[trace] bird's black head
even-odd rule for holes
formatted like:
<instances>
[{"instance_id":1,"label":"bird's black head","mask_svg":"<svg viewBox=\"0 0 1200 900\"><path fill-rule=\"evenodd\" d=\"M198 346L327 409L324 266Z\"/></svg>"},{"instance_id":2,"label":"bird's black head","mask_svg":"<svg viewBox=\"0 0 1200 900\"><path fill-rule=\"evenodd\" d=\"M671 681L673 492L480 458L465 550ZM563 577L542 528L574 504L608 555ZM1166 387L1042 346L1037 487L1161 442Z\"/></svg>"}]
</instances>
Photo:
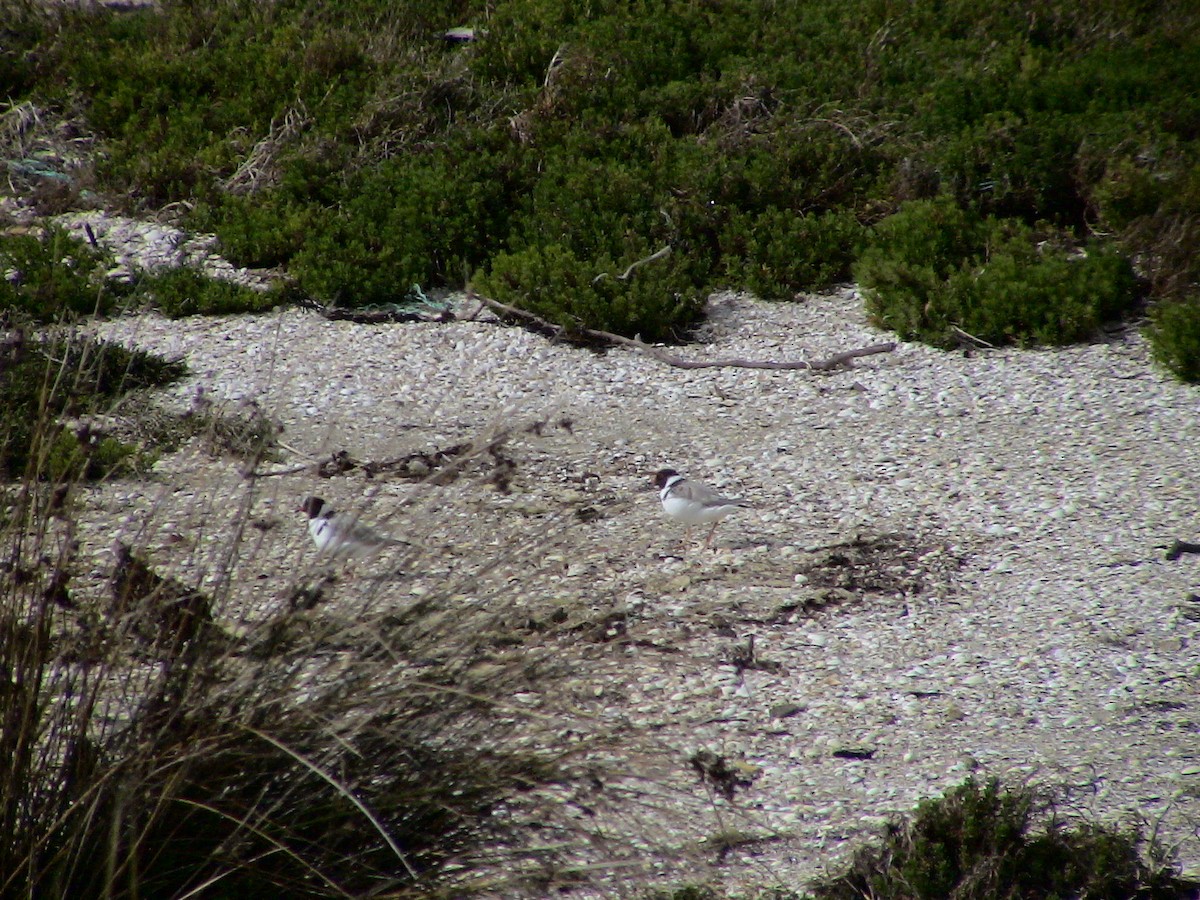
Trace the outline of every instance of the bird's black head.
<instances>
[{"instance_id":1,"label":"bird's black head","mask_svg":"<svg viewBox=\"0 0 1200 900\"><path fill-rule=\"evenodd\" d=\"M326 506L325 502L322 498L316 497L307 497L300 508L310 519L316 518L321 515L322 511Z\"/></svg>"},{"instance_id":2,"label":"bird's black head","mask_svg":"<svg viewBox=\"0 0 1200 900\"><path fill-rule=\"evenodd\" d=\"M659 490L665 487L667 482L672 478L678 475L677 471L667 468L658 471L654 477L655 484Z\"/></svg>"}]
</instances>

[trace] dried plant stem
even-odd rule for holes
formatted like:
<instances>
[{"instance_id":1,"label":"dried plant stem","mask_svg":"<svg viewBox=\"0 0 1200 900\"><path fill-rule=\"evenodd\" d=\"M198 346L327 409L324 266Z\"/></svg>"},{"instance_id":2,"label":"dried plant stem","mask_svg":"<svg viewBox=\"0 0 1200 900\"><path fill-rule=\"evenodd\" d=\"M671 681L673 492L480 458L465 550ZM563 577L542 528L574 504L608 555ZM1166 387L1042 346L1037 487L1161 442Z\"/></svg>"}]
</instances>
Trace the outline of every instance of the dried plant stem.
<instances>
[{"instance_id":1,"label":"dried plant stem","mask_svg":"<svg viewBox=\"0 0 1200 900\"><path fill-rule=\"evenodd\" d=\"M629 338L602 330L580 328L572 332L586 338L629 348L670 366L687 369L720 368L741 368L775 370L807 370L825 372L847 365L855 358L890 352L897 346L893 341L840 352L823 360L809 361L781 361L732 358L709 360L687 360L635 338ZM567 329L549 322L532 313L471 292L483 305L504 316L526 322L543 331L555 334L565 334Z\"/></svg>"}]
</instances>

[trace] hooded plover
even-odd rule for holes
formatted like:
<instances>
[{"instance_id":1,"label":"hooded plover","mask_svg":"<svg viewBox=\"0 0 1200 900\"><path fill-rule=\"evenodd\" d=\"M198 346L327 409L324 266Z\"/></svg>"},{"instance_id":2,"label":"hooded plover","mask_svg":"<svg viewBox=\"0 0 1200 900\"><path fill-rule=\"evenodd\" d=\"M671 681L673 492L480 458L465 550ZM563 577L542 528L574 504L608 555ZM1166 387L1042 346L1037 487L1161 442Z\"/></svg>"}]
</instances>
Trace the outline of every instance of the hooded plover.
<instances>
[{"instance_id":1,"label":"hooded plover","mask_svg":"<svg viewBox=\"0 0 1200 900\"><path fill-rule=\"evenodd\" d=\"M334 557L357 558L380 551L390 546L399 546L405 543L385 535L360 522L354 514L334 511L321 497L307 497L299 510L308 514L308 530L319 552Z\"/></svg>"},{"instance_id":2,"label":"hooded plover","mask_svg":"<svg viewBox=\"0 0 1200 900\"><path fill-rule=\"evenodd\" d=\"M674 470L669 468L658 471L654 477L664 512L671 517L686 524L685 541L692 525L712 524L705 546L710 547L717 523L739 508L749 508L751 504L741 499L724 497L702 484L688 480Z\"/></svg>"}]
</instances>

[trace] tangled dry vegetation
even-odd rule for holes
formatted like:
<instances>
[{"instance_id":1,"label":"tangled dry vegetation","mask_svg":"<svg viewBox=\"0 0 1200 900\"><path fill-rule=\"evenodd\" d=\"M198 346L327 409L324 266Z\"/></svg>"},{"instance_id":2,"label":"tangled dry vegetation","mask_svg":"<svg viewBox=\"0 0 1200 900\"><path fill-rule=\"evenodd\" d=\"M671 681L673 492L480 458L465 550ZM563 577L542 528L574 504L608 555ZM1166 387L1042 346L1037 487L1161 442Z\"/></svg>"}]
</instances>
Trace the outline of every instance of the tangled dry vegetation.
<instances>
[{"instance_id":1,"label":"tangled dry vegetation","mask_svg":"<svg viewBox=\"0 0 1200 900\"><path fill-rule=\"evenodd\" d=\"M6 840L0 849L4 896L184 896L213 891L221 895L347 896L422 893L449 871L476 873L472 861L486 843L493 870L508 839L488 815L514 793L567 776L569 752L553 748L512 749L496 707L534 672L551 674L554 655L521 636L496 649L493 616L480 606L445 606L435 594L397 607L380 584L367 584L354 607L323 608L330 576L312 572L297 577L279 608L253 621L230 602L247 533L260 525L246 514L257 488L248 480L235 521L202 585L186 584L159 572L123 535L113 547L97 547L75 528L85 487L83 463L66 471L51 465L54 425L37 430L23 478L6 486L2 533L5 551L0 610L0 658L4 659L3 748L11 763L0 783ZM460 467L497 457L485 449L457 460ZM493 658L480 677L480 653ZM261 445L248 466L263 462Z\"/></svg>"}]
</instances>

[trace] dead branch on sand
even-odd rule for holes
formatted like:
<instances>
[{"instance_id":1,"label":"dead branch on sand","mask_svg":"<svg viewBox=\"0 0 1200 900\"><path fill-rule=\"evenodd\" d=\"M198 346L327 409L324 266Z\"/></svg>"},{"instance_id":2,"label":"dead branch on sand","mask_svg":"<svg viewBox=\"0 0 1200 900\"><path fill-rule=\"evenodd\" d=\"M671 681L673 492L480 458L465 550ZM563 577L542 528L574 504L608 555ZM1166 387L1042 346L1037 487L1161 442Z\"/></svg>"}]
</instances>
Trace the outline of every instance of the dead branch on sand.
<instances>
[{"instance_id":1,"label":"dead branch on sand","mask_svg":"<svg viewBox=\"0 0 1200 900\"><path fill-rule=\"evenodd\" d=\"M742 368L776 370L807 370L827 372L849 364L853 359L892 351L897 344L889 342L841 352L823 360L809 361L777 361L734 358L710 360L687 360L635 338L629 338L602 330L580 328L572 331L543 319L535 314L471 292L470 296L503 317L520 321L544 333L556 336L571 334L592 340L632 349L670 366L687 369L720 368Z\"/></svg>"}]
</instances>

